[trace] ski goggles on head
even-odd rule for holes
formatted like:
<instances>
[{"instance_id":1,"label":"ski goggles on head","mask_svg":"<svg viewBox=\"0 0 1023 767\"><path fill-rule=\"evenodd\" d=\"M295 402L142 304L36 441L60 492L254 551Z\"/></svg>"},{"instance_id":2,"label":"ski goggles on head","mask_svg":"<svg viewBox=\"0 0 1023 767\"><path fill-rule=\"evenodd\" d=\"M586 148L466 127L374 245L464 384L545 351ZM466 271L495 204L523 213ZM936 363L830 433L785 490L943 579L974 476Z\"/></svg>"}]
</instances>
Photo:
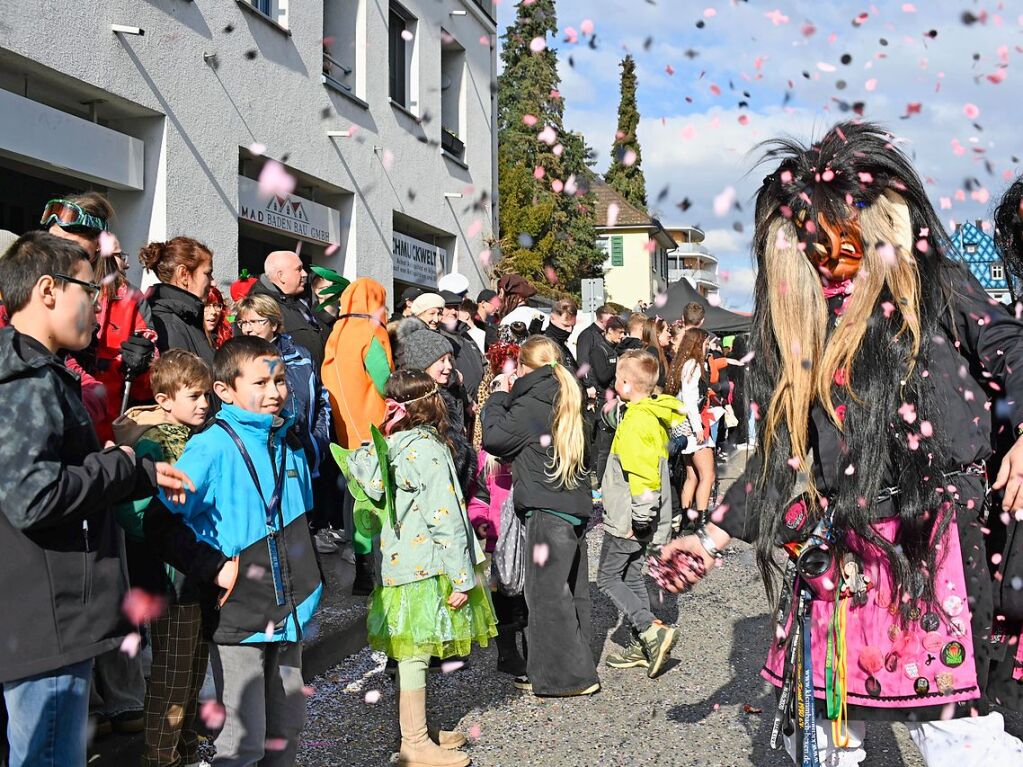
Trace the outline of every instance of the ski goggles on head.
<instances>
[{"instance_id":1,"label":"ski goggles on head","mask_svg":"<svg viewBox=\"0 0 1023 767\"><path fill-rule=\"evenodd\" d=\"M107 231L107 222L103 219L85 212L78 204L59 198L48 201L45 207L40 222L41 226L48 228L55 223L64 229L84 229L96 231Z\"/></svg>"}]
</instances>

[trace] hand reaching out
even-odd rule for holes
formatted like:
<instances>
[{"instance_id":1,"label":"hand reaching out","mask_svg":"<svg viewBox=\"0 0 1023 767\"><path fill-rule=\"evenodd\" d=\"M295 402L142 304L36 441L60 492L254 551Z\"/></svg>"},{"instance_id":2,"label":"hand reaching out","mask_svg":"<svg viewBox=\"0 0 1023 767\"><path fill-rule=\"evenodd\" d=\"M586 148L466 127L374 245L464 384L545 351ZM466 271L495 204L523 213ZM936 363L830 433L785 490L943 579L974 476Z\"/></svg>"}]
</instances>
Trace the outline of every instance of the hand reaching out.
<instances>
[{"instance_id":1,"label":"hand reaching out","mask_svg":"<svg viewBox=\"0 0 1023 767\"><path fill-rule=\"evenodd\" d=\"M186 491L195 492L195 487L192 481L184 472L165 462L157 462L155 466L157 483L160 488L164 490L167 497L171 502L179 505L184 503L186 499Z\"/></svg>"},{"instance_id":2,"label":"hand reaching out","mask_svg":"<svg viewBox=\"0 0 1023 767\"><path fill-rule=\"evenodd\" d=\"M468 595L463 592L452 592L447 601L448 606L455 610L462 608L468 601Z\"/></svg>"}]
</instances>

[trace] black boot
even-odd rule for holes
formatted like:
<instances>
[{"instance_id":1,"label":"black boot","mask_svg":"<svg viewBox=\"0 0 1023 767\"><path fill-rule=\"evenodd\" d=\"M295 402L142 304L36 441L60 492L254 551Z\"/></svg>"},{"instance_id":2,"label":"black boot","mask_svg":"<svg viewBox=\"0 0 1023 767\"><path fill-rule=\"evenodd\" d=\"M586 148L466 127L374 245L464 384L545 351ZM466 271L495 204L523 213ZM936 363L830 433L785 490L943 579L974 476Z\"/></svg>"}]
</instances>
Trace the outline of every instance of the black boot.
<instances>
[{"instance_id":1,"label":"black boot","mask_svg":"<svg viewBox=\"0 0 1023 767\"><path fill-rule=\"evenodd\" d=\"M499 626L496 641L498 649L498 660L497 667L498 671L514 676L520 676L526 674L526 661L519 652L516 641L517 630L512 626L504 627Z\"/></svg>"},{"instance_id":2,"label":"black boot","mask_svg":"<svg viewBox=\"0 0 1023 767\"><path fill-rule=\"evenodd\" d=\"M375 586L374 567L372 552L368 554L355 554L355 576L352 587L352 595L357 596L367 596L371 594Z\"/></svg>"}]
</instances>

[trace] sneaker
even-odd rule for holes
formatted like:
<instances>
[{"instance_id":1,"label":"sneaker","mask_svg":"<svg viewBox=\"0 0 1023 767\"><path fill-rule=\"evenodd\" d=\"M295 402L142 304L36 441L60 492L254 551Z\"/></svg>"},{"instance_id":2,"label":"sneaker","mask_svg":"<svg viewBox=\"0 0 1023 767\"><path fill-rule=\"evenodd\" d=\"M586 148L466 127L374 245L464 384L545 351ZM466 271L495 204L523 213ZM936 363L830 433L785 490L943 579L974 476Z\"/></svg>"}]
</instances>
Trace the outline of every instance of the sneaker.
<instances>
[{"instance_id":1,"label":"sneaker","mask_svg":"<svg viewBox=\"0 0 1023 767\"><path fill-rule=\"evenodd\" d=\"M678 638L677 630L658 621L652 624L650 628L639 638L649 662L647 669L647 678L654 678L662 669L670 654L671 650Z\"/></svg>"},{"instance_id":2,"label":"sneaker","mask_svg":"<svg viewBox=\"0 0 1023 767\"><path fill-rule=\"evenodd\" d=\"M337 544L332 540L330 535L325 530L320 530L314 536L315 546L318 553L323 554L333 554L339 551Z\"/></svg>"},{"instance_id":3,"label":"sneaker","mask_svg":"<svg viewBox=\"0 0 1023 767\"><path fill-rule=\"evenodd\" d=\"M634 640L631 644L617 652L608 655L605 662L608 667L619 669L623 669L637 667L641 667L645 668L649 667L650 663L645 653L643 646L638 640Z\"/></svg>"},{"instance_id":4,"label":"sneaker","mask_svg":"<svg viewBox=\"0 0 1023 767\"><path fill-rule=\"evenodd\" d=\"M572 697L580 697L592 695L602 690L599 681L586 688L581 690L557 694L545 694L539 697L565 698ZM532 689L530 684L530 690Z\"/></svg>"},{"instance_id":5,"label":"sneaker","mask_svg":"<svg viewBox=\"0 0 1023 767\"><path fill-rule=\"evenodd\" d=\"M340 545L350 541L350 536L346 535L343 531L328 527L321 531L327 535L333 542Z\"/></svg>"},{"instance_id":6,"label":"sneaker","mask_svg":"<svg viewBox=\"0 0 1023 767\"><path fill-rule=\"evenodd\" d=\"M513 677L513 686L517 689L528 692L532 692L532 686L526 674Z\"/></svg>"}]
</instances>

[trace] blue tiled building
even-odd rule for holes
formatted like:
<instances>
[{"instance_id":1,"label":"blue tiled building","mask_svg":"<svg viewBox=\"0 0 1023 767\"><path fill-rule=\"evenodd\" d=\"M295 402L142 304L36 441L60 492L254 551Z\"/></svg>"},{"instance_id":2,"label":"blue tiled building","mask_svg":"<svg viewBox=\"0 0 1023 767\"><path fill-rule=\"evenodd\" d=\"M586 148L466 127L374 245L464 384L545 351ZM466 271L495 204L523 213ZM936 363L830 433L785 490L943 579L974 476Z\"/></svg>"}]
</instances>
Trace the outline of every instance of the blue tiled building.
<instances>
[{"instance_id":1,"label":"blue tiled building","mask_svg":"<svg viewBox=\"0 0 1023 767\"><path fill-rule=\"evenodd\" d=\"M952 235L952 243L956 251L952 255L965 263L990 296L997 301L1007 304L1010 300L1009 287L1003 261L992 237L983 231L979 222L967 222L958 225Z\"/></svg>"}]
</instances>

